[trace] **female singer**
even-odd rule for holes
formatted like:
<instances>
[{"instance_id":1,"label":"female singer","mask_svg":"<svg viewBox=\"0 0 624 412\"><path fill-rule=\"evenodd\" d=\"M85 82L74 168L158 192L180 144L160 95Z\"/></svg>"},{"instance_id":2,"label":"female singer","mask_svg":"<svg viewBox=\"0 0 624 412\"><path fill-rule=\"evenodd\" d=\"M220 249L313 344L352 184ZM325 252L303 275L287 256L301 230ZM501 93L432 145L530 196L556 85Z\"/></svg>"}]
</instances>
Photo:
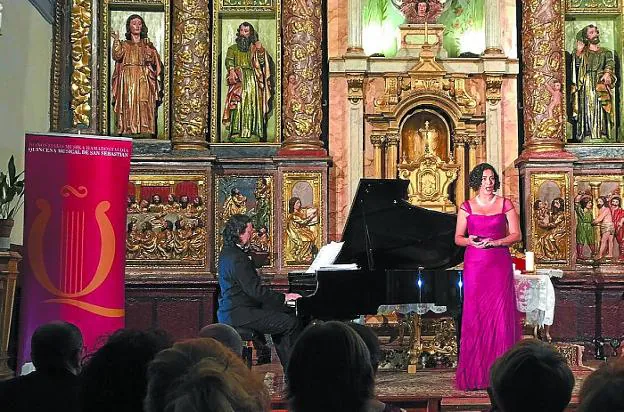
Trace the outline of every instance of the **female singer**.
<instances>
[{"instance_id":1,"label":"female singer","mask_svg":"<svg viewBox=\"0 0 624 412\"><path fill-rule=\"evenodd\" d=\"M521 329L519 317L516 307L512 262L508 247L521 239L518 216L511 201L495 193L500 187L500 178L491 164L483 163L474 167L469 176L469 186L477 192L476 196L462 204L458 214L455 239L457 245L466 247L464 262L464 300L461 330L460 353L456 377L456 384L459 389L468 390L488 388L490 368L494 361L516 343L521 338Z\"/></svg>"}]
</instances>

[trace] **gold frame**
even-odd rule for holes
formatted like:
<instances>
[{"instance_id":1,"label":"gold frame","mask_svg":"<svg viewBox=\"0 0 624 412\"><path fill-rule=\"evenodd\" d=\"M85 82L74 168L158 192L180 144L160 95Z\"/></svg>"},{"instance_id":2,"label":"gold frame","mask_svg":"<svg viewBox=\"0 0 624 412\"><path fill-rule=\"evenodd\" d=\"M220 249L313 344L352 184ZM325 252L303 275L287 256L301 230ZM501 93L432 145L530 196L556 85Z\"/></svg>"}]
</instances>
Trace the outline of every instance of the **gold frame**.
<instances>
[{"instance_id":1,"label":"gold frame","mask_svg":"<svg viewBox=\"0 0 624 412\"><path fill-rule=\"evenodd\" d=\"M288 202L292 195L292 190L295 185L300 182L306 182L312 186L314 199L318 201L317 209L319 210L318 216L319 220L317 225L318 229L316 241L316 245L319 250L323 246L322 242L324 238L324 215L319 212L325 210L325 206L322 191L323 176L321 171L311 171L305 172L283 171L282 194L282 214L281 247L282 251L281 258L281 265L285 268L300 268L309 266L309 264L292 264L288 262L286 258L287 242L288 236L286 232L288 213Z\"/></svg>"},{"instance_id":2,"label":"gold frame","mask_svg":"<svg viewBox=\"0 0 624 412\"><path fill-rule=\"evenodd\" d=\"M574 0L565 0L565 7L564 12L567 14L594 14L598 13L609 14L620 14L622 10L622 0L614 0L616 6L610 7L575 7L573 4ZM602 0L604 4L607 0Z\"/></svg>"},{"instance_id":3,"label":"gold frame","mask_svg":"<svg viewBox=\"0 0 624 412\"><path fill-rule=\"evenodd\" d=\"M127 268L126 273L130 275L137 274L132 270L151 269L163 271L174 269L190 269L194 271L209 271L210 260L208 258L212 243L209 229L212 224L208 219L209 214L208 210L211 206L209 199L209 178L208 174L197 170L189 170L187 174L182 174L162 173L162 171L157 171L153 174L149 174L148 170L140 170L135 174L131 171L129 178L129 183L135 184L135 200L139 201L138 195L143 182L152 186L167 186L171 187L176 183L188 181L190 182L194 181L198 187L198 194L204 201L204 211L201 215L206 229L205 250L206 252L201 260L188 260L154 259L145 260L139 259L126 259Z\"/></svg>"},{"instance_id":4,"label":"gold frame","mask_svg":"<svg viewBox=\"0 0 624 412\"><path fill-rule=\"evenodd\" d=\"M539 260L539 264L548 266L553 265L559 267L562 263L569 267L571 261L572 239L571 233L573 220L572 215L574 208L573 200L571 203L570 181L568 173L563 172L559 173L552 172L542 173L531 173L530 198L530 202L527 206L529 207L531 219L531 227L530 250L535 250L535 245L537 241L537 233L536 218L534 213L533 206L538 197L539 190L542 184L546 182L554 182L562 190L561 197L567 205L564 211L564 226L569 229L568 232L564 260Z\"/></svg>"},{"instance_id":5,"label":"gold frame","mask_svg":"<svg viewBox=\"0 0 624 412\"><path fill-rule=\"evenodd\" d=\"M215 255L214 257L215 267L218 267L218 259L223 243L221 232L223 221L219 215L220 207L218 196L221 187L220 180L226 178L244 178L253 179L266 178L271 189L269 201L272 207L269 228L271 234L270 245L270 264L262 267L271 269L276 267L277 259L276 261L275 256L277 245L277 234L275 230L276 211L275 208L276 203L275 200L276 177L272 174L255 174L234 173L232 174L215 175L214 198L214 210L213 214L214 218L213 224L215 229L214 233Z\"/></svg>"},{"instance_id":6,"label":"gold frame","mask_svg":"<svg viewBox=\"0 0 624 412\"><path fill-rule=\"evenodd\" d=\"M163 137L158 138L158 129L156 136L159 140L171 140L170 131L170 90L171 54L170 40L171 22L170 1L166 0L102 0L100 16L101 20L99 59L100 67L99 73L100 77L100 99L99 103L100 115L99 129L102 134L113 135L109 127L109 98L110 86L109 82L110 72L109 62L110 46L110 19L111 5L117 10L127 10L131 12L147 11L164 13L164 52L161 58L164 67L163 88L164 93L163 98Z\"/></svg>"},{"instance_id":7,"label":"gold frame","mask_svg":"<svg viewBox=\"0 0 624 412\"><path fill-rule=\"evenodd\" d=\"M236 143L222 142L220 133L221 129L220 115L222 110L219 89L222 77L218 75L223 57L220 49L221 39L221 23L222 17L243 17L247 13L255 12L255 18L270 17L275 19L276 30L277 34L281 32L282 19L281 14L282 0L271 0L273 4L269 7L253 6L223 6L223 0L219 0L218 4L213 6L212 21L211 75L210 96L211 105L210 112L209 143L236 145L281 145L282 138L282 40L280 35L276 36L275 77L275 96L273 102L273 108L275 119L275 142Z\"/></svg>"}]
</instances>

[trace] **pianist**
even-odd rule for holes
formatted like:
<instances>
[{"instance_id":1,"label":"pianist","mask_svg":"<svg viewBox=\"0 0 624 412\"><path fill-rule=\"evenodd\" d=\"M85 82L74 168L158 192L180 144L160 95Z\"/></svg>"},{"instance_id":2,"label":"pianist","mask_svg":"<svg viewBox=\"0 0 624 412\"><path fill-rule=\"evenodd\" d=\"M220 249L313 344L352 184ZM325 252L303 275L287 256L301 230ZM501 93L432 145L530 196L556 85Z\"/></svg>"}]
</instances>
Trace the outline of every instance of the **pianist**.
<instances>
[{"instance_id":1,"label":"pianist","mask_svg":"<svg viewBox=\"0 0 624 412\"><path fill-rule=\"evenodd\" d=\"M261 280L248 253L249 246L253 231L251 220L247 215L235 214L228 219L223 230L223 247L219 256L218 271L220 289L219 306L217 314L219 322L231 325L236 328L244 328L253 330L261 334L271 334L280 361L285 371L293 342L299 330L299 323L296 317L284 303L298 299L301 295L294 293L279 293L262 284Z\"/></svg>"}]
</instances>

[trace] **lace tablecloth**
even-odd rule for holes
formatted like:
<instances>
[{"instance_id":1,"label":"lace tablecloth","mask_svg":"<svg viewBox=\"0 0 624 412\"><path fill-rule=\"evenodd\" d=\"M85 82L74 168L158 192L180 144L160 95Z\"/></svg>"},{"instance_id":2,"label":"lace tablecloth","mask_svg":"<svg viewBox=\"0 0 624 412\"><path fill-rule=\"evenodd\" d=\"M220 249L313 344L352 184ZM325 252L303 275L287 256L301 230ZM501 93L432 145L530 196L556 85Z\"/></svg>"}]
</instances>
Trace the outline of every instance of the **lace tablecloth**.
<instances>
[{"instance_id":1,"label":"lace tablecloth","mask_svg":"<svg viewBox=\"0 0 624 412\"><path fill-rule=\"evenodd\" d=\"M378 310L378 314L385 315L394 312L403 314L414 313L422 315L430 311L434 313L438 314L446 312L447 308L446 306L437 306L431 303L413 303L409 304L385 305L379 306Z\"/></svg>"},{"instance_id":2,"label":"lace tablecloth","mask_svg":"<svg viewBox=\"0 0 624 412\"><path fill-rule=\"evenodd\" d=\"M552 325L554 316L555 302L555 293L553 285L548 275L529 275L518 274L514 275L517 304L517 309L521 312L526 313L526 319L528 324L540 326L548 325Z\"/></svg>"}]
</instances>

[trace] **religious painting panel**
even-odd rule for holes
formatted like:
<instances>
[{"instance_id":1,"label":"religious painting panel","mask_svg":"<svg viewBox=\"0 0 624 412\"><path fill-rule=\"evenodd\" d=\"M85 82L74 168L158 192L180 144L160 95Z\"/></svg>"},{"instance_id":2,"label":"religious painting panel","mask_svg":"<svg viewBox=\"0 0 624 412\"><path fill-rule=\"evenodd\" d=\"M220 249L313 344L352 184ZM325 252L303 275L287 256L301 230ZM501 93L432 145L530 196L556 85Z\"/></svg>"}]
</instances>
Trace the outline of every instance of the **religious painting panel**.
<instances>
[{"instance_id":1,"label":"religious painting panel","mask_svg":"<svg viewBox=\"0 0 624 412\"><path fill-rule=\"evenodd\" d=\"M282 229L282 267L307 267L311 264L322 245L324 237L323 229L324 225L322 211L324 207L322 194L322 172L296 172L284 172L282 184L282 212L283 216Z\"/></svg>"},{"instance_id":2,"label":"religious painting panel","mask_svg":"<svg viewBox=\"0 0 624 412\"><path fill-rule=\"evenodd\" d=\"M211 129L210 140L214 143L279 143L281 134L281 59L282 61L280 28L281 20L281 0L221 0L213 12L212 55L218 57L212 60L211 99Z\"/></svg>"},{"instance_id":3,"label":"religious painting panel","mask_svg":"<svg viewBox=\"0 0 624 412\"><path fill-rule=\"evenodd\" d=\"M130 2L121 0L104 0L101 8L100 31L100 127L102 134L140 138L169 139L170 86L170 2L166 0L143 0Z\"/></svg>"},{"instance_id":4,"label":"religious painting panel","mask_svg":"<svg viewBox=\"0 0 624 412\"><path fill-rule=\"evenodd\" d=\"M575 177L574 192L574 205L576 216L576 225L575 230L577 261L596 261L600 263L620 261L624 260L624 209L622 209L622 195L624 188L624 176L614 175L593 175Z\"/></svg>"},{"instance_id":5,"label":"religious painting panel","mask_svg":"<svg viewBox=\"0 0 624 412\"><path fill-rule=\"evenodd\" d=\"M254 229L251 241L250 249L259 266L268 267L274 266L274 260L273 256L275 235L273 206L274 202L274 181L271 175L232 174L216 177L215 196L216 207L214 211L215 231L215 262L218 262L218 257L223 243L222 232L225 223L233 214L244 214L250 216Z\"/></svg>"},{"instance_id":6,"label":"religious painting panel","mask_svg":"<svg viewBox=\"0 0 624 412\"><path fill-rule=\"evenodd\" d=\"M611 143L620 141L620 127L622 123L621 112L618 106L621 99L621 90L618 70L620 63L618 50L622 48L619 25L613 18L594 18L588 15L581 15L565 22L565 32L567 117L566 136L568 142L589 144L596 143Z\"/></svg>"},{"instance_id":7,"label":"religious painting panel","mask_svg":"<svg viewBox=\"0 0 624 412\"><path fill-rule=\"evenodd\" d=\"M185 174L131 174L128 189L127 218L126 263L128 267L172 269L187 269L204 270L208 268L207 255L209 249L207 227L209 221L207 199L207 175L198 171Z\"/></svg>"},{"instance_id":8,"label":"religious painting panel","mask_svg":"<svg viewBox=\"0 0 624 412\"><path fill-rule=\"evenodd\" d=\"M533 173L531 177L531 212L532 231L531 244L538 263L548 265L570 265L570 245L571 209L568 203L569 195L569 180L566 173Z\"/></svg>"}]
</instances>

